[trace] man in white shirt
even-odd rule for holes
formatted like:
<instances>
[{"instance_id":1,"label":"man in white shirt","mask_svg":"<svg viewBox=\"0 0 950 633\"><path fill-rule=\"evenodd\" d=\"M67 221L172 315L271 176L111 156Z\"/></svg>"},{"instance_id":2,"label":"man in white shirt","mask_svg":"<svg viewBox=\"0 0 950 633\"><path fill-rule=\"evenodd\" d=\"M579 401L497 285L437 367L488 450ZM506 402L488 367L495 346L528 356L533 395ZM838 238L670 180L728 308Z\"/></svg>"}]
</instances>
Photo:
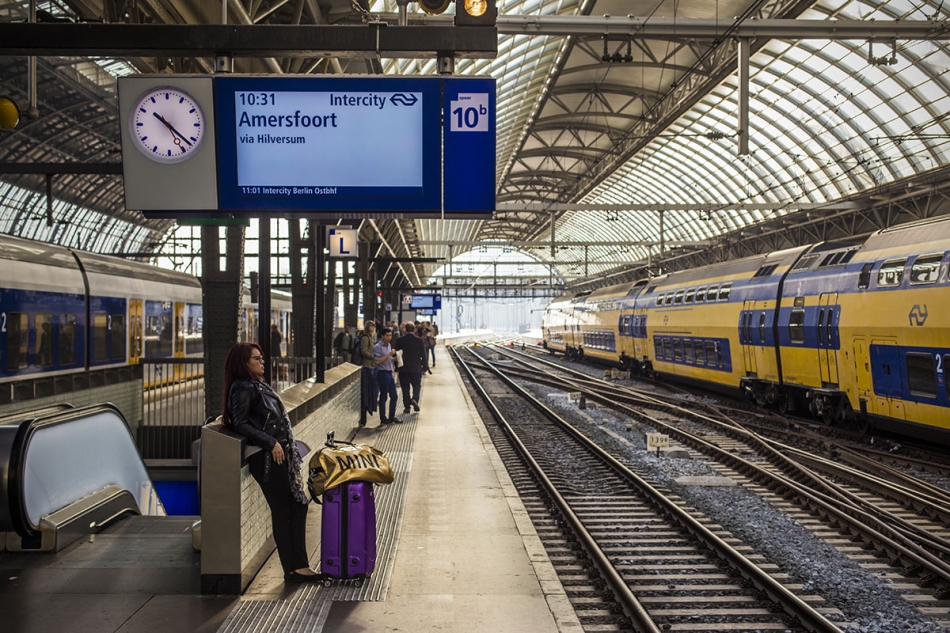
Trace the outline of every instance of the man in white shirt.
<instances>
[{"instance_id":1,"label":"man in white shirt","mask_svg":"<svg viewBox=\"0 0 950 633\"><path fill-rule=\"evenodd\" d=\"M380 424L388 424L402 421L395 417L397 402L397 395L394 372L394 364L393 359L396 355L396 351L391 348L392 332L391 328L382 328L380 339L373 348L373 361L376 367L377 383L379 390ZM385 417L387 400L389 400L389 416Z\"/></svg>"}]
</instances>

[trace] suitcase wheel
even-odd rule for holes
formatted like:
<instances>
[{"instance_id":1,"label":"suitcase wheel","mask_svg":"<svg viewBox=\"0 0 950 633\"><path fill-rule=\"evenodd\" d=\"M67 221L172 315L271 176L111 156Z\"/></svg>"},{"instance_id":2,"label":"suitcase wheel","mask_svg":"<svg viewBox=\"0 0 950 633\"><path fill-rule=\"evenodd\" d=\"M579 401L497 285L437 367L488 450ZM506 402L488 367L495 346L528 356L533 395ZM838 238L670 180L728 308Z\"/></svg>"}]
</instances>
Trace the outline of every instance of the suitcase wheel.
<instances>
[{"instance_id":1,"label":"suitcase wheel","mask_svg":"<svg viewBox=\"0 0 950 633\"><path fill-rule=\"evenodd\" d=\"M331 580L328 578L323 580L323 586L328 588L332 586L332 580Z\"/></svg>"},{"instance_id":2,"label":"suitcase wheel","mask_svg":"<svg viewBox=\"0 0 950 633\"><path fill-rule=\"evenodd\" d=\"M356 579L354 585L358 588L363 586L363 579Z\"/></svg>"}]
</instances>

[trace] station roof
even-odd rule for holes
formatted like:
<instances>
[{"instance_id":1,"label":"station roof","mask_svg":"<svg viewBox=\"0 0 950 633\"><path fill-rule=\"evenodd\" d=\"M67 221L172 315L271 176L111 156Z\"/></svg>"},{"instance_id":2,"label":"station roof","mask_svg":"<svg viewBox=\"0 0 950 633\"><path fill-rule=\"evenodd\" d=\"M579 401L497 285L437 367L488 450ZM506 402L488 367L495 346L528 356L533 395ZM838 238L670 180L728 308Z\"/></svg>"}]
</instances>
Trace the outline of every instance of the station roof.
<instances>
[{"instance_id":1,"label":"station roof","mask_svg":"<svg viewBox=\"0 0 950 633\"><path fill-rule=\"evenodd\" d=\"M508 244L536 261L554 263L554 275L573 291L634 279L638 276L812 242L861 235L896 222L947 212L950 164L950 52L947 41L950 6L935 0L499 0L498 56L493 59L459 59L456 75L493 75L497 80L497 211L491 221L379 220L363 222L361 235L393 258L427 260L399 266L408 285L421 286L442 265L431 260L458 257L484 244ZM121 160L115 76L139 72L213 72L213 58L137 58L39 57L36 62L39 118L0 134L0 163L116 164ZM50 180L55 202L48 210L44 175L8 173L0 173L0 231L105 253L159 253L174 229L172 220L149 220L124 206L121 178L113 173L59 173ZM354 25L370 19L395 20L396 0L230 0L229 23ZM40 3L40 20L202 24L220 23L220 5L198 0L153 0L129 4L99 0L54 0ZM339 57L234 59L237 72L436 74L436 58L376 59ZM897 21L930 27L930 35L913 37L812 35L803 28L805 21L860 21L870 25ZM748 154L738 153L739 110L738 37L764 19L785 27L750 39ZM0 55L0 93L27 103L27 58ZM631 16L641 27L593 32L580 26L601 16ZM550 35L517 26L522 15L567 20L569 25ZM0 0L0 23L25 20L27 0ZM702 21L715 23L721 34L710 37L688 29ZM651 30L651 25L671 25L672 31Z\"/></svg>"}]
</instances>

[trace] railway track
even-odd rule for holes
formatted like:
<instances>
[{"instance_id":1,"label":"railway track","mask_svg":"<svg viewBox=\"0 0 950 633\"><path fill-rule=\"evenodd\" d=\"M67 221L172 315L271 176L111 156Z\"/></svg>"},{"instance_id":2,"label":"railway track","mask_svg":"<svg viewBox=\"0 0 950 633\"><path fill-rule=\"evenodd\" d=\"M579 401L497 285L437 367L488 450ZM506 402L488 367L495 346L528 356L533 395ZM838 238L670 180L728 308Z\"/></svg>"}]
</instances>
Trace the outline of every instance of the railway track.
<instances>
[{"instance_id":1,"label":"railway track","mask_svg":"<svg viewBox=\"0 0 950 633\"><path fill-rule=\"evenodd\" d=\"M714 470L760 493L775 506L783 508L811 530L864 567L886 575L922 613L946 617L950 583L950 568L946 562L950 553L950 533L947 529L950 493L848 450L832 452L832 460L761 438L705 405L697 406L703 413L687 410L667 397L621 388L551 363L545 363L543 374L496 363L504 373L568 391L581 391L591 400L619 410L655 430L666 432L689 448L693 457L706 459ZM555 373L569 374L570 378L556 378Z\"/></svg>"},{"instance_id":2,"label":"railway track","mask_svg":"<svg viewBox=\"0 0 950 633\"><path fill-rule=\"evenodd\" d=\"M540 486L561 517L557 520L539 518L539 534L553 536L550 553L556 566L561 562L567 566L559 573L587 631L627 630L644 631L841 631L820 612L821 597L799 596L779 582L777 570L710 521L696 514L673 495L630 471L514 383L484 362L456 353L456 359L498 421L495 431L502 429L510 445L498 447L517 486L534 491ZM537 415L504 416L494 401L509 400L512 393L530 403ZM570 544L573 540L583 545L584 559L597 568L604 580L592 580L579 573L586 567ZM533 491L525 504L534 513L544 504ZM573 537L553 529L556 522L572 527ZM598 587L602 585L610 588L610 601ZM481 379L492 381L488 389L479 384ZM624 621L615 619L620 611L628 618ZM516 452L521 465L511 463ZM542 425L540 417L550 421Z\"/></svg>"}]
</instances>

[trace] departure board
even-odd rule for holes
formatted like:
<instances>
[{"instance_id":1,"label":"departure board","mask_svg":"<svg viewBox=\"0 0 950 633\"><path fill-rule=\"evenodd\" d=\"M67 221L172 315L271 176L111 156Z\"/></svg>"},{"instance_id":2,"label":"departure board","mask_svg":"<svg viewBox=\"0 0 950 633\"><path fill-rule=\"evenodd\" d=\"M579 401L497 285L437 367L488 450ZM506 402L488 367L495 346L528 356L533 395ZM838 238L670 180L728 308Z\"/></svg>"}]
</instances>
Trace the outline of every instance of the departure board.
<instances>
[{"instance_id":1,"label":"departure board","mask_svg":"<svg viewBox=\"0 0 950 633\"><path fill-rule=\"evenodd\" d=\"M441 89L438 81L410 78L290 78L237 77L215 79L219 153L219 197L222 210L309 210L377 212L409 210L434 213L441 211Z\"/></svg>"}]
</instances>

